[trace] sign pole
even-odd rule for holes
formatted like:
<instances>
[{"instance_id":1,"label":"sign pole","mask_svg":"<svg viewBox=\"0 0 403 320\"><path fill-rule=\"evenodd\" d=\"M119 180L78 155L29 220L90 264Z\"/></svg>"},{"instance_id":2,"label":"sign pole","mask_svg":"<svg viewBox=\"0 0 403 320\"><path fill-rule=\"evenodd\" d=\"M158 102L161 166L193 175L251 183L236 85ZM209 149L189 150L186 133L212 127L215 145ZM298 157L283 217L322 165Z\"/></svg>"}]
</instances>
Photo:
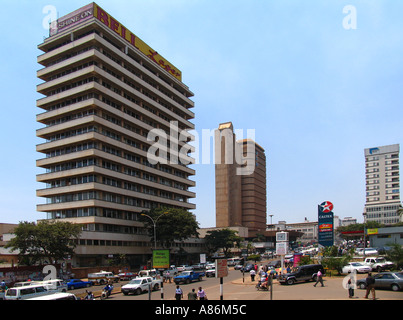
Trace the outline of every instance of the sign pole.
<instances>
[{"instance_id":1,"label":"sign pole","mask_svg":"<svg viewBox=\"0 0 403 320\"><path fill-rule=\"evenodd\" d=\"M223 300L223 279L221 276L220 281L220 300Z\"/></svg>"}]
</instances>

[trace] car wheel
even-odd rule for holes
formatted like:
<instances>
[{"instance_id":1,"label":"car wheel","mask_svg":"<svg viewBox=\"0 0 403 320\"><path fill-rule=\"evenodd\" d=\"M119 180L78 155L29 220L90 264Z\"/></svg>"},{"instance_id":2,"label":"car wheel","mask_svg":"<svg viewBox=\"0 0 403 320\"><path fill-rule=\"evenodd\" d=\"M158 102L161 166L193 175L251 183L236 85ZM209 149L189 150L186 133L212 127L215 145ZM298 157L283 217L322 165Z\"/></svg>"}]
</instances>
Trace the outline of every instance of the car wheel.
<instances>
[{"instance_id":1,"label":"car wheel","mask_svg":"<svg viewBox=\"0 0 403 320\"><path fill-rule=\"evenodd\" d=\"M159 284L158 283L154 285L153 290L155 291L159 290Z\"/></svg>"},{"instance_id":2,"label":"car wheel","mask_svg":"<svg viewBox=\"0 0 403 320\"><path fill-rule=\"evenodd\" d=\"M143 292L142 291L139 287L136 291L136 294L139 295Z\"/></svg>"},{"instance_id":3,"label":"car wheel","mask_svg":"<svg viewBox=\"0 0 403 320\"><path fill-rule=\"evenodd\" d=\"M396 284L392 284L391 287L392 290L395 291L399 291L400 289L400 287Z\"/></svg>"},{"instance_id":4,"label":"car wheel","mask_svg":"<svg viewBox=\"0 0 403 320\"><path fill-rule=\"evenodd\" d=\"M359 286L360 289L366 289L366 284L364 283L360 283Z\"/></svg>"},{"instance_id":5,"label":"car wheel","mask_svg":"<svg viewBox=\"0 0 403 320\"><path fill-rule=\"evenodd\" d=\"M186 282L186 284L189 284L190 283L190 279L187 279Z\"/></svg>"},{"instance_id":6,"label":"car wheel","mask_svg":"<svg viewBox=\"0 0 403 320\"><path fill-rule=\"evenodd\" d=\"M89 283L85 285L87 286L86 287L88 288L92 285Z\"/></svg>"},{"instance_id":7,"label":"car wheel","mask_svg":"<svg viewBox=\"0 0 403 320\"><path fill-rule=\"evenodd\" d=\"M70 290L74 290L76 288L74 286L70 286Z\"/></svg>"},{"instance_id":8,"label":"car wheel","mask_svg":"<svg viewBox=\"0 0 403 320\"><path fill-rule=\"evenodd\" d=\"M295 280L293 279L288 279L287 282L288 285L293 285L295 282Z\"/></svg>"}]
</instances>

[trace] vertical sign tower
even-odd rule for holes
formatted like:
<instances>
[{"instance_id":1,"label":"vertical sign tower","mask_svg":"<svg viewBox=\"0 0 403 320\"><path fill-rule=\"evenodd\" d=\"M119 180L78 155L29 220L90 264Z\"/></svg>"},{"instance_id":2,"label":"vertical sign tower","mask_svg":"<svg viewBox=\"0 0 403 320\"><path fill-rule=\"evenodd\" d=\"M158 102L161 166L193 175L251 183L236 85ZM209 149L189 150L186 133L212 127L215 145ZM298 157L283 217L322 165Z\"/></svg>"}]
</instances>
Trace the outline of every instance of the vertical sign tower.
<instances>
[{"instance_id":1,"label":"vertical sign tower","mask_svg":"<svg viewBox=\"0 0 403 320\"><path fill-rule=\"evenodd\" d=\"M334 215L332 211L333 209L333 205L330 201L326 201L318 205L318 241L319 245L324 247L333 246L334 240Z\"/></svg>"}]
</instances>

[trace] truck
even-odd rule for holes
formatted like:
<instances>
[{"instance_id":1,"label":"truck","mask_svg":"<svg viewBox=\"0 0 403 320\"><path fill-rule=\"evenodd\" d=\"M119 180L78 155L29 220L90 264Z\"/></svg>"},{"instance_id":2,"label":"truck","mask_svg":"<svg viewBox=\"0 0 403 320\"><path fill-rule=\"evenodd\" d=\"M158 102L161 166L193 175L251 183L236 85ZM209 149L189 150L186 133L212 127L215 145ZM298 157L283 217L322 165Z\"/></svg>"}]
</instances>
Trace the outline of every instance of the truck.
<instances>
[{"instance_id":1,"label":"truck","mask_svg":"<svg viewBox=\"0 0 403 320\"><path fill-rule=\"evenodd\" d=\"M150 290L158 290L161 286L162 281L163 280L150 277L137 277L129 282L129 283L121 287L121 292L125 295L131 294L130 293L139 295L140 294L144 292L148 292Z\"/></svg>"},{"instance_id":2,"label":"truck","mask_svg":"<svg viewBox=\"0 0 403 320\"><path fill-rule=\"evenodd\" d=\"M202 279L205 275L204 271L184 271L175 277L174 278L174 282L177 284L184 283L188 284L191 282L196 280L201 281Z\"/></svg>"},{"instance_id":3,"label":"truck","mask_svg":"<svg viewBox=\"0 0 403 320\"><path fill-rule=\"evenodd\" d=\"M388 261L383 257L368 257L364 259L363 264L372 268L372 271L377 271L379 272L392 269L394 265L392 262Z\"/></svg>"}]
</instances>

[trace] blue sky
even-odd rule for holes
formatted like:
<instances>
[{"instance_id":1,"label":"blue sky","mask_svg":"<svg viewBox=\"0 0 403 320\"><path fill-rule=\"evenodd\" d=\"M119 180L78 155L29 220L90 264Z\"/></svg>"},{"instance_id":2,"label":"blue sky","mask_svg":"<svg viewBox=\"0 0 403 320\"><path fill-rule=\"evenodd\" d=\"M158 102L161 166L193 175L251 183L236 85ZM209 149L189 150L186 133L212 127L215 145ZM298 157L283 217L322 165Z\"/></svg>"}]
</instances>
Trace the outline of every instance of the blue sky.
<instances>
[{"instance_id":1,"label":"blue sky","mask_svg":"<svg viewBox=\"0 0 403 320\"><path fill-rule=\"evenodd\" d=\"M314 222L317 218L317 205L326 200L333 202L335 214L342 218L350 216L361 221L365 200L365 173L364 148L402 143L403 59L403 2L376 0L367 1L339 0L318 1L266 0L150 0L120 1L98 0L100 6L182 71L183 81L194 93L196 130L217 128L219 123L231 121L237 129L254 129L256 140L267 152L267 212L274 215L273 221L299 222L306 218ZM42 126L36 123L36 100L41 97L35 90L40 81L36 77L36 71L42 67L35 61L40 52L36 47L48 33L41 24L49 12L42 12L45 5L54 5L60 17L91 2L75 0L66 1L38 0L13 1L1 0L3 11L2 45L1 56L2 119L0 147L4 154L0 158L0 223L15 223L46 218L44 214L36 212L36 205L45 201L36 197L36 190L45 186L36 182L36 175L45 172L34 163L43 156L35 151L35 146L43 141L35 137L35 131ZM215 194L214 165L199 164L195 167L196 217L202 227L215 226ZM343 13L343 8L349 5L356 9L357 29L345 29L342 23L349 13Z\"/></svg>"}]
</instances>

